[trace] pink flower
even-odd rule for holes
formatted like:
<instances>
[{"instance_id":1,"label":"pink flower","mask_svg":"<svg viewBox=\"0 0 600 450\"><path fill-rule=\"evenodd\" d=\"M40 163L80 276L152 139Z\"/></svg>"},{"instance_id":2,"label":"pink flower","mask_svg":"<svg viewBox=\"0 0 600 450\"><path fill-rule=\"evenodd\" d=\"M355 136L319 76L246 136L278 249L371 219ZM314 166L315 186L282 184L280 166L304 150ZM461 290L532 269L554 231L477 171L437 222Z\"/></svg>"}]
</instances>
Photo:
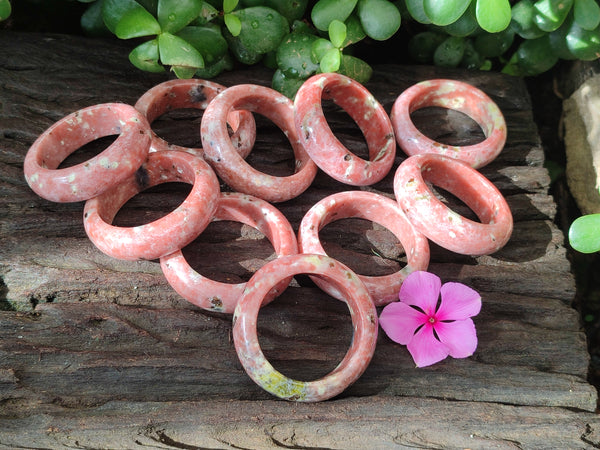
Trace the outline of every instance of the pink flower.
<instances>
[{"instance_id":1,"label":"pink flower","mask_svg":"<svg viewBox=\"0 0 600 450\"><path fill-rule=\"evenodd\" d=\"M464 358L472 355L477 347L477 337L474 323L470 317L477 315L481 308L481 297L476 291L461 283L449 282L442 286L440 278L429 272L417 271L412 273L404 280L399 293L400 302L389 303L383 310L380 316L379 323L391 340L406 346L418 367L425 367L436 363L444 359L449 355L455 358ZM441 301L438 301L441 293Z\"/></svg>"}]
</instances>

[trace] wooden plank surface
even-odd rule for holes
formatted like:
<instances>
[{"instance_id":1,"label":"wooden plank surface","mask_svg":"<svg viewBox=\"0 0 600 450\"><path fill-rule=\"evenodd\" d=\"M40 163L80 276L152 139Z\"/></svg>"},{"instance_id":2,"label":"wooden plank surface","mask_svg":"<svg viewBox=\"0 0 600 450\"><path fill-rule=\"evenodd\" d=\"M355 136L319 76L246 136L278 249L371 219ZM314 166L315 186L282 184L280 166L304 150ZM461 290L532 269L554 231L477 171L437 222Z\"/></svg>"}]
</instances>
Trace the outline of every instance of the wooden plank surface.
<instances>
[{"instance_id":1,"label":"wooden plank surface","mask_svg":"<svg viewBox=\"0 0 600 450\"><path fill-rule=\"evenodd\" d=\"M93 104L118 100L133 104L144 91L169 77L165 74L151 75L134 70L128 62L125 43L61 36L2 32L0 44L0 306L0 446L59 445L123 448L145 445L186 448L283 447L359 448L363 445L490 448L543 446L544 441L575 449L597 442L596 390L585 381L589 359L577 312L570 307L576 290L560 232L553 223L556 207L548 193L549 177L543 166L543 150L534 123L527 91L522 80L493 73L457 71L427 67L379 66L367 86L388 112L398 94L417 81L440 77L459 78L483 89L499 104L508 124L508 142L499 158L481 171L505 194L515 219L515 232L506 247L492 256L462 257L433 245L430 269L446 281L459 280L482 292L483 310L475 319L479 340L478 350L470 359L445 361L430 368L416 369L407 351L380 334L374 359L365 374L338 399L316 405L298 405L275 400L249 380L238 361L231 340L230 316L198 310L179 297L165 281L157 261L125 262L103 255L88 240L82 226L82 203L56 204L37 197L24 182L21 163L30 145L41 132L66 114ZM283 296L260 312L261 346L276 368L299 379L313 379L332 370L346 352L352 333L345 305L326 296L304 276L299 276ZM274 254L269 242L255 230L228 221L213 224L184 252L198 272L222 280L245 281ZM404 264L401 246L388 231L362 220L345 220L326 226L320 234L329 253L362 274L392 273ZM153 189L128 202L116 219L120 225L138 224L168 212L185 197L187 187L172 185ZM291 173L293 158L282 133L258 115L258 140L249 161L257 168L277 174ZM481 129L463 117L431 109L415 118L424 130L460 145L481 139ZM296 231L302 216L319 198L348 188L320 172L309 190L296 199L278 205ZM198 146L199 115L179 113L161 119L154 127L159 134L183 145ZM357 153L365 152L360 134L346 114L328 105L327 117L336 134ZM242 83L269 84L269 72L259 67L224 74L216 80L227 86ZM392 173L381 182L366 189L392 196ZM85 158L100 148L100 142L74 154L74 158ZM449 200L458 211L469 214L465 207ZM399 150L395 167L405 158Z\"/></svg>"}]
</instances>

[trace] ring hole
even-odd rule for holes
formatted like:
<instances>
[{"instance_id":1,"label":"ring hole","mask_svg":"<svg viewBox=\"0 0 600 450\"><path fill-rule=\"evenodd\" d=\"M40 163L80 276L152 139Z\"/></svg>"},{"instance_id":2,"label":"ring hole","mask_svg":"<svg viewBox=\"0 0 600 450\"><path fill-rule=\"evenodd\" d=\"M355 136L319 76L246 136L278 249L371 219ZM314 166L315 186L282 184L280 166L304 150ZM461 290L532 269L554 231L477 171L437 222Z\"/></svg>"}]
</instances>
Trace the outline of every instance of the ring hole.
<instances>
[{"instance_id":1,"label":"ring hole","mask_svg":"<svg viewBox=\"0 0 600 450\"><path fill-rule=\"evenodd\" d=\"M442 144L456 146L464 146L475 145L484 141L486 137L480 125L469 116L459 111L445 108L432 106L421 108L411 113L411 119L416 128L427 137Z\"/></svg>"},{"instance_id":2,"label":"ring hole","mask_svg":"<svg viewBox=\"0 0 600 450\"><path fill-rule=\"evenodd\" d=\"M58 166L57 169L62 169L74 166L89 160L101 153L105 150L120 136L116 134L101 137L85 144L66 157ZM50 168L53 163L46 158L46 163Z\"/></svg>"},{"instance_id":3,"label":"ring hole","mask_svg":"<svg viewBox=\"0 0 600 450\"><path fill-rule=\"evenodd\" d=\"M192 242L182 249L184 257L190 266L201 275L215 281L233 284L247 282L256 271L270 260L275 258L276 254L271 243L265 235L255 228L239 222L221 220L211 222L205 230Z\"/></svg>"},{"instance_id":4,"label":"ring hole","mask_svg":"<svg viewBox=\"0 0 600 450\"><path fill-rule=\"evenodd\" d=\"M350 115L343 109L337 105L332 100L322 99L322 106L325 118L334 136L351 152L360 158L367 160L370 159L367 142L361 130L358 125Z\"/></svg>"},{"instance_id":5,"label":"ring hole","mask_svg":"<svg viewBox=\"0 0 600 450\"><path fill-rule=\"evenodd\" d=\"M192 189L192 185L182 182L166 182L146 189L136 195L130 199L120 208L112 222L112 225L120 227L133 227L143 225L159 219L167 215L178 207L186 198Z\"/></svg>"},{"instance_id":6,"label":"ring hole","mask_svg":"<svg viewBox=\"0 0 600 450\"><path fill-rule=\"evenodd\" d=\"M158 136L169 144L190 148L201 148L202 146L200 135L200 128L203 111L195 108L181 108L168 111L156 118L151 125L152 129Z\"/></svg>"},{"instance_id":7,"label":"ring hole","mask_svg":"<svg viewBox=\"0 0 600 450\"><path fill-rule=\"evenodd\" d=\"M335 369L348 351L353 336L353 327L349 310L345 303L329 296L314 285L299 287L291 285L274 301L260 309L257 322L257 331L259 343L266 358L274 368L286 376L301 381L313 381L323 377Z\"/></svg>"},{"instance_id":8,"label":"ring hole","mask_svg":"<svg viewBox=\"0 0 600 450\"><path fill-rule=\"evenodd\" d=\"M390 231L376 222L358 218L344 218L325 225L319 232L320 241L324 249L329 256L340 261L358 274L368 276L383 276L392 274L402 269L407 263L405 251L397 237Z\"/></svg>"},{"instance_id":9,"label":"ring hole","mask_svg":"<svg viewBox=\"0 0 600 450\"><path fill-rule=\"evenodd\" d=\"M246 159L247 163L255 169L270 176L281 177L291 176L295 173L296 165L296 159L289 140L283 131L274 123L259 113L254 114L256 125L256 140L253 149Z\"/></svg>"}]
</instances>

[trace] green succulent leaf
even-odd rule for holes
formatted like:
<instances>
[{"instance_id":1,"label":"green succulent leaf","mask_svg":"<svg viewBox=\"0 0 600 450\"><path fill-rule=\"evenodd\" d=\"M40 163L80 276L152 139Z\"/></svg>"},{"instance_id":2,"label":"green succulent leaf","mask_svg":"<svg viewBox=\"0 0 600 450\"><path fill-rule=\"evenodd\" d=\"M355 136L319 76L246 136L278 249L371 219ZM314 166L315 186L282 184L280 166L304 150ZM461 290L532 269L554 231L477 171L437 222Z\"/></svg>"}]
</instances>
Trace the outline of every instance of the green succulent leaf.
<instances>
[{"instance_id":1,"label":"green succulent leaf","mask_svg":"<svg viewBox=\"0 0 600 450\"><path fill-rule=\"evenodd\" d=\"M302 85L305 80L306 79L287 76L280 70L276 70L273 76L272 81L272 87L287 97L293 100L297 92Z\"/></svg>"},{"instance_id":2,"label":"green succulent leaf","mask_svg":"<svg viewBox=\"0 0 600 450\"><path fill-rule=\"evenodd\" d=\"M483 56L489 58L494 58L503 55L511 46L514 40L514 31L510 28L508 28L503 31L496 33L483 33L477 36L474 41L474 47L477 52Z\"/></svg>"},{"instance_id":3,"label":"green succulent leaf","mask_svg":"<svg viewBox=\"0 0 600 450\"><path fill-rule=\"evenodd\" d=\"M512 7L511 16L511 27L518 35L524 39L535 39L543 36L546 33L538 27L535 21L536 10L535 9L533 0L521 0Z\"/></svg>"},{"instance_id":4,"label":"green succulent leaf","mask_svg":"<svg viewBox=\"0 0 600 450\"><path fill-rule=\"evenodd\" d=\"M476 15L476 2L472 2L468 8L458 20L446 26L442 27L443 31L452 36L466 37L474 34L479 27Z\"/></svg>"},{"instance_id":5,"label":"green succulent leaf","mask_svg":"<svg viewBox=\"0 0 600 450\"><path fill-rule=\"evenodd\" d=\"M241 33L242 27L242 23L238 16L230 13L226 13L228 14L224 14L224 21L225 25L229 31L232 35L237 37Z\"/></svg>"},{"instance_id":6,"label":"green succulent leaf","mask_svg":"<svg viewBox=\"0 0 600 450\"><path fill-rule=\"evenodd\" d=\"M141 6L139 8L128 10L122 17L115 29L115 35L121 39L129 39L139 37L155 35L159 34L161 31L161 27L155 18L146 10Z\"/></svg>"},{"instance_id":7,"label":"green succulent leaf","mask_svg":"<svg viewBox=\"0 0 600 450\"><path fill-rule=\"evenodd\" d=\"M357 15L353 13L348 18L345 22L346 28L346 38L342 46L342 49L350 45L358 42L365 38L366 34L359 19Z\"/></svg>"},{"instance_id":8,"label":"green succulent leaf","mask_svg":"<svg viewBox=\"0 0 600 450\"><path fill-rule=\"evenodd\" d=\"M191 26L187 26L176 35L192 45L203 57L206 65L213 65L227 53L228 47L227 42L218 28L205 26L206 27Z\"/></svg>"},{"instance_id":9,"label":"green succulent leaf","mask_svg":"<svg viewBox=\"0 0 600 450\"><path fill-rule=\"evenodd\" d=\"M600 251L600 214L589 214L577 218L571 225L568 232L570 245L577 251L584 253L592 253Z\"/></svg>"},{"instance_id":10,"label":"green succulent leaf","mask_svg":"<svg viewBox=\"0 0 600 450\"><path fill-rule=\"evenodd\" d=\"M547 35L540 38L523 41L501 72L519 76L535 76L547 71L555 65L558 59L551 46Z\"/></svg>"},{"instance_id":11,"label":"green succulent leaf","mask_svg":"<svg viewBox=\"0 0 600 450\"><path fill-rule=\"evenodd\" d=\"M345 22L352 12L357 4L358 0L318 0L311 11L311 19L315 27L319 30L324 31L328 31L329 25L333 20L338 20L342 22Z\"/></svg>"},{"instance_id":12,"label":"green succulent leaf","mask_svg":"<svg viewBox=\"0 0 600 450\"><path fill-rule=\"evenodd\" d=\"M441 26L449 25L459 19L466 10L471 2L471 0L424 0L423 2L424 12L433 24Z\"/></svg>"},{"instance_id":13,"label":"green succulent leaf","mask_svg":"<svg viewBox=\"0 0 600 450\"><path fill-rule=\"evenodd\" d=\"M387 0L359 0L358 5L358 16L365 32L370 38L380 41L386 40L393 36L399 30L401 23L401 17L400 12L396 6Z\"/></svg>"},{"instance_id":14,"label":"green succulent leaf","mask_svg":"<svg viewBox=\"0 0 600 450\"><path fill-rule=\"evenodd\" d=\"M332 49L335 48L332 43L328 40L323 38L318 38L311 44L311 57L313 62L319 63L327 52Z\"/></svg>"},{"instance_id":15,"label":"green succulent leaf","mask_svg":"<svg viewBox=\"0 0 600 450\"><path fill-rule=\"evenodd\" d=\"M433 60L435 65L443 67L457 67L463 58L465 50L465 39L461 37L451 36L443 41L436 49L433 56Z\"/></svg>"},{"instance_id":16,"label":"green succulent leaf","mask_svg":"<svg viewBox=\"0 0 600 450\"><path fill-rule=\"evenodd\" d=\"M536 13L534 19L538 27L543 31L550 32L559 28L566 18L572 8L573 0L539 0L534 3L534 6Z\"/></svg>"},{"instance_id":17,"label":"green succulent leaf","mask_svg":"<svg viewBox=\"0 0 600 450\"><path fill-rule=\"evenodd\" d=\"M548 34L548 40L554 54L559 58L565 60L573 60L577 59L569 49L567 42L567 36L571 29L573 22L573 16L571 13L558 29Z\"/></svg>"},{"instance_id":18,"label":"green succulent leaf","mask_svg":"<svg viewBox=\"0 0 600 450\"><path fill-rule=\"evenodd\" d=\"M574 21L573 21L566 36L567 49L578 59L583 60L594 60L600 58L600 26L594 30L586 30L582 28Z\"/></svg>"},{"instance_id":19,"label":"green succulent leaf","mask_svg":"<svg viewBox=\"0 0 600 450\"><path fill-rule=\"evenodd\" d=\"M322 73L336 72L340 68L341 60L341 54L340 50L336 48L333 48L327 51L326 51L320 61L320 68Z\"/></svg>"},{"instance_id":20,"label":"green succulent leaf","mask_svg":"<svg viewBox=\"0 0 600 450\"><path fill-rule=\"evenodd\" d=\"M257 6L238 10L230 14L237 16L241 23L241 29L238 36L241 43L249 50L261 54L276 50L282 40L289 32L289 26L287 20L275 10L269 7Z\"/></svg>"},{"instance_id":21,"label":"green succulent leaf","mask_svg":"<svg viewBox=\"0 0 600 450\"><path fill-rule=\"evenodd\" d=\"M141 70L151 72L162 72L166 69L159 63L158 39L154 39L149 41L148 41L141 44L132 50L129 55L130 62L136 67Z\"/></svg>"},{"instance_id":22,"label":"green succulent leaf","mask_svg":"<svg viewBox=\"0 0 600 450\"><path fill-rule=\"evenodd\" d=\"M198 68L196 71L195 76L202 79L208 79L213 78L217 76L224 71L233 69L233 60L230 54L226 53L224 56L213 64L207 65L203 68Z\"/></svg>"},{"instance_id":23,"label":"green succulent leaf","mask_svg":"<svg viewBox=\"0 0 600 450\"><path fill-rule=\"evenodd\" d=\"M365 61L350 55L342 55L340 65L338 72L351 78L362 84L368 82L372 75L373 69Z\"/></svg>"},{"instance_id":24,"label":"green succulent leaf","mask_svg":"<svg viewBox=\"0 0 600 450\"><path fill-rule=\"evenodd\" d=\"M297 78L306 78L315 73L319 70L319 63L312 60L312 45L318 39L315 35L310 35L300 32L293 32L281 43L276 52L277 67L282 71L285 76Z\"/></svg>"},{"instance_id":25,"label":"green succulent leaf","mask_svg":"<svg viewBox=\"0 0 600 450\"><path fill-rule=\"evenodd\" d=\"M223 0L223 10L225 14L228 14L234 11L237 6L239 2L239 0Z\"/></svg>"},{"instance_id":26,"label":"green succulent leaf","mask_svg":"<svg viewBox=\"0 0 600 450\"><path fill-rule=\"evenodd\" d=\"M593 30L600 25L600 7L596 0L574 0L573 11L574 9L574 19L578 26L586 30Z\"/></svg>"},{"instance_id":27,"label":"green succulent leaf","mask_svg":"<svg viewBox=\"0 0 600 450\"><path fill-rule=\"evenodd\" d=\"M138 9L144 9L141 5L134 0L102 0L102 16L105 24L111 33L115 34L116 28L118 24L127 12Z\"/></svg>"},{"instance_id":28,"label":"green succulent leaf","mask_svg":"<svg viewBox=\"0 0 600 450\"><path fill-rule=\"evenodd\" d=\"M346 25L342 22L338 20L334 20L329 24L328 32L330 40L334 47L341 48L346 38L347 32Z\"/></svg>"},{"instance_id":29,"label":"green succulent leaf","mask_svg":"<svg viewBox=\"0 0 600 450\"><path fill-rule=\"evenodd\" d=\"M203 68L205 64L202 56L190 43L179 37L167 32L163 32L158 36L158 40L160 59L163 64L184 68L187 67L191 69ZM175 72L179 77L179 73L184 73L183 69L178 68Z\"/></svg>"},{"instance_id":30,"label":"green succulent leaf","mask_svg":"<svg viewBox=\"0 0 600 450\"><path fill-rule=\"evenodd\" d=\"M490 33L496 33L505 30L509 25L511 21L511 8L509 0L476 0L476 14L477 20L482 29Z\"/></svg>"},{"instance_id":31,"label":"green succulent leaf","mask_svg":"<svg viewBox=\"0 0 600 450\"><path fill-rule=\"evenodd\" d=\"M157 18L162 30L172 33L176 33L197 18L200 14L202 10L204 1L200 0L159 0L158 5L158 11Z\"/></svg>"},{"instance_id":32,"label":"green succulent leaf","mask_svg":"<svg viewBox=\"0 0 600 450\"><path fill-rule=\"evenodd\" d=\"M408 12L417 22L424 24L430 24L431 20L425 12L424 7L424 0L405 0L405 4Z\"/></svg>"},{"instance_id":33,"label":"green succulent leaf","mask_svg":"<svg viewBox=\"0 0 600 450\"><path fill-rule=\"evenodd\" d=\"M444 34L431 31L424 31L414 35L408 42L408 50L411 57L415 62L423 64L429 64L433 63L433 56L436 49L446 38Z\"/></svg>"},{"instance_id":34,"label":"green succulent leaf","mask_svg":"<svg viewBox=\"0 0 600 450\"><path fill-rule=\"evenodd\" d=\"M297 20L302 20L308 5L308 0L262 0L254 5L245 5L248 6L267 6L276 10L287 19L290 24Z\"/></svg>"},{"instance_id":35,"label":"green succulent leaf","mask_svg":"<svg viewBox=\"0 0 600 450\"><path fill-rule=\"evenodd\" d=\"M80 24L82 28L88 36L102 36L108 34L109 31L104 22L102 16L102 8L103 0L98 0L90 4L90 5L82 15L80 19Z\"/></svg>"}]
</instances>

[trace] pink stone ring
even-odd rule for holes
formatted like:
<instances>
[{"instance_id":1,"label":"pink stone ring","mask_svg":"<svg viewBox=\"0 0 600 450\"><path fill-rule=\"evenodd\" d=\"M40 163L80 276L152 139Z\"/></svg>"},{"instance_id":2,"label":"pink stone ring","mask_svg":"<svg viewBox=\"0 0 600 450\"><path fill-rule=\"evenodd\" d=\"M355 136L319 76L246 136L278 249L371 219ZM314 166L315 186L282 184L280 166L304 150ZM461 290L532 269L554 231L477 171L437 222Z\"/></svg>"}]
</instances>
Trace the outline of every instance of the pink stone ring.
<instances>
[{"instance_id":1,"label":"pink stone ring","mask_svg":"<svg viewBox=\"0 0 600 450\"><path fill-rule=\"evenodd\" d=\"M182 248L194 240L209 224L217 207L220 191L217 177L205 161L186 152L176 151L163 151L149 154L147 162L139 169L135 175L97 197L87 201L84 208L84 227L89 238L104 253L115 258L129 260L149 260L156 259ZM166 182L183 182L194 185L184 201L173 211L157 220L143 225L131 227L119 227L110 225L118 211L128 200L147 188Z\"/></svg>"},{"instance_id":2,"label":"pink stone ring","mask_svg":"<svg viewBox=\"0 0 600 450\"><path fill-rule=\"evenodd\" d=\"M398 144L408 156L426 153L435 153L462 160L474 168L479 168L494 160L503 148L506 141L507 132L505 120L499 108L485 93L471 85L460 81L440 79L435 79L417 83L400 94L394 103L391 113L391 119ZM435 106L462 112L477 122L486 136L485 140L477 144L465 146L455 146L443 144L433 140L426 136L417 129L413 123L410 115L416 110L431 106Z\"/></svg>"},{"instance_id":3,"label":"pink stone ring","mask_svg":"<svg viewBox=\"0 0 600 450\"><path fill-rule=\"evenodd\" d=\"M391 121L384 109L364 86L348 77L335 73L326 73L313 76L303 83L296 95L294 104L296 130L307 151L319 168L338 181L347 184L357 186L371 185L379 181L389 173L394 162L396 145ZM321 104L323 98L332 100L350 115L362 131L368 147L370 159L364 160L348 150L334 135L325 118Z\"/></svg>"},{"instance_id":4,"label":"pink stone ring","mask_svg":"<svg viewBox=\"0 0 600 450\"><path fill-rule=\"evenodd\" d=\"M318 169L301 144L297 136L293 119L293 105L289 99L275 90L259 85L246 84L229 87L212 100L203 114L201 125L201 136L206 159L225 183L235 190L255 196L270 202L282 202L296 197L306 190L312 182ZM289 176L280 177L268 175L253 168L237 153L228 134L226 120L229 112L236 109L249 111L261 114L271 120L284 132L292 146L295 158L295 173Z\"/></svg>"},{"instance_id":5,"label":"pink stone ring","mask_svg":"<svg viewBox=\"0 0 600 450\"><path fill-rule=\"evenodd\" d=\"M393 184L397 202L416 228L437 244L456 253L471 255L483 255L493 253L505 245L511 236L513 225L512 214L503 196L488 179L467 164L459 160L435 154L423 154L409 157L397 169ZM453 194L470 208L479 217L480 223L461 216L439 200L426 183L430 183Z\"/></svg>"},{"instance_id":6,"label":"pink stone ring","mask_svg":"<svg viewBox=\"0 0 600 450\"><path fill-rule=\"evenodd\" d=\"M292 228L288 221L280 211L264 200L246 194L236 193L222 193L217 209L212 220L224 220L240 222L255 228L264 234L273 245L277 256L289 255L298 253L296 237ZM177 251L161 258L161 268L170 285L184 298L194 304L204 309L227 313L233 313L238 301L245 289L246 283L231 284L218 282L207 278L201 275L192 268L185 259L181 250ZM265 297L263 305L269 302L286 289L292 277L288 277L276 285Z\"/></svg>"},{"instance_id":7,"label":"pink stone ring","mask_svg":"<svg viewBox=\"0 0 600 450\"><path fill-rule=\"evenodd\" d=\"M54 124L39 136L28 151L24 161L24 174L27 182L34 192L45 199L57 202L74 202L87 200L100 194L135 173L147 158L151 140L150 126L144 116L131 106L120 103L107 103L84 108L65 117ZM71 167L57 169L61 162L82 146L99 138L112 135L118 135L115 141L99 154L84 162Z\"/></svg>"},{"instance_id":8,"label":"pink stone ring","mask_svg":"<svg viewBox=\"0 0 600 450\"><path fill-rule=\"evenodd\" d=\"M399 271L389 275L381 276L375 276L357 275L367 288L376 306L382 306L398 299L398 292L403 281L412 271L426 270L429 263L430 252L427 238L414 227L394 200L372 192L360 191L347 191L331 195L316 203L306 214L302 220L299 228L298 241L301 253L326 254L324 249L319 239L319 231L329 223L346 218L357 218L369 220L378 223L392 232L401 243L407 258L407 264ZM339 299L344 299L344 295L333 285L320 277L311 277L318 286L330 295Z\"/></svg>"},{"instance_id":9,"label":"pink stone ring","mask_svg":"<svg viewBox=\"0 0 600 450\"><path fill-rule=\"evenodd\" d=\"M298 254L281 257L271 261L258 270L249 281L243 295L238 302L233 318L233 332L234 344L241 363L248 374L258 385L275 396L288 400L304 402L314 402L329 399L339 394L360 377L370 362L375 349L378 327L377 313L375 307L367 290L356 274L343 264L327 256L321 255ZM286 377L275 369L265 357L260 347L257 336L257 321L258 313L264 298L275 285L287 277L302 273L318 275L337 285L338 289L342 292L350 310L354 332L350 348L338 366L326 376L314 381L299 381Z\"/></svg>"},{"instance_id":10,"label":"pink stone ring","mask_svg":"<svg viewBox=\"0 0 600 450\"><path fill-rule=\"evenodd\" d=\"M205 110L212 99L226 88L219 84L201 79L174 79L159 84L149 90L139 98L135 105L136 109L146 116L150 124L163 114L172 110L190 108ZM235 133L231 136L232 145L244 159L249 154L254 144L256 136L256 128L253 115L247 111L231 111L227 117L227 121ZM203 158L203 148L186 148L174 144L170 144L152 132L152 142L150 151L174 150L187 151Z\"/></svg>"}]
</instances>

